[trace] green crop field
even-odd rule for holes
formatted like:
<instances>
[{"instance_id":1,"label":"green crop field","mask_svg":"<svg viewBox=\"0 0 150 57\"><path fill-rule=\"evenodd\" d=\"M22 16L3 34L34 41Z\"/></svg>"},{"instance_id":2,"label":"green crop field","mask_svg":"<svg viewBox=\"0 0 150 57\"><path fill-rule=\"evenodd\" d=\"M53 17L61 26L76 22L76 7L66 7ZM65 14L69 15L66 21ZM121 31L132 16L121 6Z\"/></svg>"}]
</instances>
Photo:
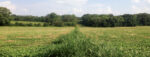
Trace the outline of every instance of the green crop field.
<instances>
[{"instance_id":1,"label":"green crop field","mask_svg":"<svg viewBox=\"0 0 150 57\"><path fill-rule=\"evenodd\" d=\"M80 27L76 28L72 27L9 27L5 26L7 27L0 27L0 57L149 57L150 55L150 28L149 26L129 27L116 27L112 28L110 27L106 28L94 27Z\"/></svg>"}]
</instances>

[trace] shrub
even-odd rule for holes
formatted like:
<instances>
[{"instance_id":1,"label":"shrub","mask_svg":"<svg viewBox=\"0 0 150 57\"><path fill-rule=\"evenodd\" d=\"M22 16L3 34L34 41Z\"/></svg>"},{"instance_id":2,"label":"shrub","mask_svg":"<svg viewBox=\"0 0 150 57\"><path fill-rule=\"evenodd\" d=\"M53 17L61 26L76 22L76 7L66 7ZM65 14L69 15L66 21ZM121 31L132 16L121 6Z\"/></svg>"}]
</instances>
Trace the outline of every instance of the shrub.
<instances>
[{"instance_id":1,"label":"shrub","mask_svg":"<svg viewBox=\"0 0 150 57\"><path fill-rule=\"evenodd\" d=\"M41 23L37 23L39 24L34 24L34 26L42 26Z\"/></svg>"},{"instance_id":2,"label":"shrub","mask_svg":"<svg viewBox=\"0 0 150 57\"><path fill-rule=\"evenodd\" d=\"M18 26L26 26L26 25L22 23L16 22L15 25Z\"/></svg>"},{"instance_id":3,"label":"shrub","mask_svg":"<svg viewBox=\"0 0 150 57\"><path fill-rule=\"evenodd\" d=\"M25 25L29 26L33 26L33 24L31 23Z\"/></svg>"},{"instance_id":4,"label":"shrub","mask_svg":"<svg viewBox=\"0 0 150 57\"><path fill-rule=\"evenodd\" d=\"M44 23L43 26L45 27L50 25L48 23Z\"/></svg>"},{"instance_id":5,"label":"shrub","mask_svg":"<svg viewBox=\"0 0 150 57\"><path fill-rule=\"evenodd\" d=\"M64 25L67 26L75 26L77 24L74 22L65 22Z\"/></svg>"},{"instance_id":6,"label":"shrub","mask_svg":"<svg viewBox=\"0 0 150 57\"><path fill-rule=\"evenodd\" d=\"M54 23L53 26L63 27L64 25L65 24L61 21L58 21Z\"/></svg>"}]
</instances>

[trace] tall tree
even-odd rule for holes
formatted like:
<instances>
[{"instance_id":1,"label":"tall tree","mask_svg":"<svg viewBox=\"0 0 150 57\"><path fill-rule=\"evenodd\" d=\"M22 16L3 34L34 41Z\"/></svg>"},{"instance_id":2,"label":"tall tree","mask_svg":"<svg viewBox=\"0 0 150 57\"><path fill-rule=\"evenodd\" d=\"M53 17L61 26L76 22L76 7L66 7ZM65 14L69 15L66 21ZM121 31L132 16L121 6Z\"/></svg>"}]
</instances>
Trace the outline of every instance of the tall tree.
<instances>
[{"instance_id":1,"label":"tall tree","mask_svg":"<svg viewBox=\"0 0 150 57\"><path fill-rule=\"evenodd\" d=\"M98 27L100 24L102 20L101 19L99 15L95 14L86 14L82 16L82 20L81 23L86 26L94 26Z\"/></svg>"},{"instance_id":2,"label":"tall tree","mask_svg":"<svg viewBox=\"0 0 150 57\"><path fill-rule=\"evenodd\" d=\"M52 14L48 14L46 17L46 21L49 25L56 26L63 26L63 23L60 17L60 16L55 13L50 13Z\"/></svg>"},{"instance_id":3,"label":"tall tree","mask_svg":"<svg viewBox=\"0 0 150 57\"><path fill-rule=\"evenodd\" d=\"M77 17L74 15L62 15L62 20L65 22L77 22Z\"/></svg>"},{"instance_id":4,"label":"tall tree","mask_svg":"<svg viewBox=\"0 0 150 57\"><path fill-rule=\"evenodd\" d=\"M64 23L64 25L69 26L75 26L78 22L78 18L74 15L62 15L62 17L61 18Z\"/></svg>"},{"instance_id":5,"label":"tall tree","mask_svg":"<svg viewBox=\"0 0 150 57\"><path fill-rule=\"evenodd\" d=\"M11 14L10 10L4 7L0 7L0 26L7 25L10 23L10 14Z\"/></svg>"},{"instance_id":6,"label":"tall tree","mask_svg":"<svg viewBox=\"0 0 150 57\"><path fill-rule=\"evenodd\" d=\"M112 16L114 17L110 17L108 21L109 25L108 28L109 26L114 27L123 26L124 19L122 18L124 17L118 16Z\"/></svg>"},{"instance_id":7,"label":"tall tree","mask_svg":"<svg viewBox=\"0 0 150 57\"><path fill-rule=\"evenodd\" d=\"M137 20L135 15L128 14L125 14L121 16L124 18L124 26L136 26L137 24Z\"/></svg>"},{"instance_id":8,"label":"tall tree","mask_svg":"<svg viewBox=\"0 0 150 57\"><path fill-rule=\"evenodd\" d=\"M139 24L142 25L150 25L150 14L144 13L139 13L141 14L137 14L137 19Z\"/></svg>"}]
</instances>

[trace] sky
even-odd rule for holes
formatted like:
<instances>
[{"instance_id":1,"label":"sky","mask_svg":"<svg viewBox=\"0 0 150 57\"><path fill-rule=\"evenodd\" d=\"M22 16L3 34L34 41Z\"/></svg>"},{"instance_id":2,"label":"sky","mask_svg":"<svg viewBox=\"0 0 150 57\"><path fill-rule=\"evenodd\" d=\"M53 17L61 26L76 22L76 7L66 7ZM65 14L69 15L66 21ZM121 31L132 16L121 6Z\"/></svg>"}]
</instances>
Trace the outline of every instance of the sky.
<instances>
[{"instance_id":1,"label":"sky","mask_svg":"<svg viewBox=\"0 0 150 57\"><path fill-rule=\"evenodd\" d=\"M77 16L81 16L85 14L112 14L117 15L128 14L145 13L150 13L150 0L0 0L0 7L5 7L9 9L10 9L13 14L22 15L27 15L40 16L44 16L50 13L54 12L60 15L67 14L75 14Z\"/></svg>"}]
</instances>

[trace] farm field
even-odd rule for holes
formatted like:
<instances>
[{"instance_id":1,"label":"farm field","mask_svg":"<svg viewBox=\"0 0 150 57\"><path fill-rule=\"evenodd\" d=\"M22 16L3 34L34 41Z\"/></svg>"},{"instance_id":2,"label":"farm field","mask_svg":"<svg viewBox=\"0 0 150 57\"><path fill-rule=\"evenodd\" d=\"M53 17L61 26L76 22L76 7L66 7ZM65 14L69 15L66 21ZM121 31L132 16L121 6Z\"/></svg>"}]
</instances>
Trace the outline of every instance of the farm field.
<instances>
[{"instance_id":1,"label":"farm field","mask_svg":"<svg viewBox=\"0 0 150 57\"><path fill-rule=\"evenodd\" d=\"M110 52L110 54L114 54L118 52L120 53L124 52L126 55L129 54L129 56L122 55L126 57L132 56L135 57L149 57L150 55L150 29L149 31L150 27L146 27L146 26L144 27L123 27L107 28L89 28L87 27L81 28L81 31L88 36L88 37L97 39L97 41L98 41L103 44L104 44L107 51L103 52L106 53L104 52L108 53L107 55L109 55ZM133 56L132 54L137 54ZM111 57L111 56L107 56L110 57Z\"/></svg>"},{"instance_id":2,"label":"farm field","mask_svg":"<svg viewBox=\"0 0 150 57\"><path fill-rule=\"evenodd\" d=\"M78 32L82 32L82 34L74 32L70 32L74 30L74 27L9 27L5 26L7 27L0 27L0 56L5 57L35 57L42 56L40 57L48 56L47 54L51 54L49 56L52 57L57 57L55 53L59 53L59 51L67 52L67 54L72 54L73 51L72 50L79 56L80 53L81 55L81 57L84 57L84 55L82 55L82 51L84 53L85 46L89 48L91 50L98 50L97 52L95 51L91 51L94 53L91 53L92 55L94 57L98 56L99 57L146 57L150 56L150 27L146 26L138 27L119 27L109 28L89 27L79 27L79 28ZM63 44L53 44L53 41L60 42L59 40L60 40L68 45ZM83 38L88 38L93 39L95 40L91 43L88 43L88 41L89 40L85 39ZM82 43L82 39L81 41L80 38L85 40L87 40L86 43ZM81 48L81 49L78 49L78 45ZM59 49L58 47L62 48L63 49ZM90 55L89 55L89 57L92 56ZM77 52L77 53L75 52L76 50ZM90 52L87 53L91 54L90 53ZM68 43L70 44L69 46ZM94 43L96 44L91 44ZM99 48L94 48L97 47Z\"/></svg>"},{"instance_id":3,"label":"farm field","mask_svg":"<svg viewBox=\"0 0 150 57\"><path fill-rule=\"evenodd\" d=\"M54 39L58 36L62 34L65 34L69 32L74 28L71 27L0 27L0 40L1 38L0 42L0 46L3 47L9 47L7 46L12 47L20 47L25 46L25 47L27 46L40 45L48 43L53 39Z\"/></svg>"}]
</instances>

